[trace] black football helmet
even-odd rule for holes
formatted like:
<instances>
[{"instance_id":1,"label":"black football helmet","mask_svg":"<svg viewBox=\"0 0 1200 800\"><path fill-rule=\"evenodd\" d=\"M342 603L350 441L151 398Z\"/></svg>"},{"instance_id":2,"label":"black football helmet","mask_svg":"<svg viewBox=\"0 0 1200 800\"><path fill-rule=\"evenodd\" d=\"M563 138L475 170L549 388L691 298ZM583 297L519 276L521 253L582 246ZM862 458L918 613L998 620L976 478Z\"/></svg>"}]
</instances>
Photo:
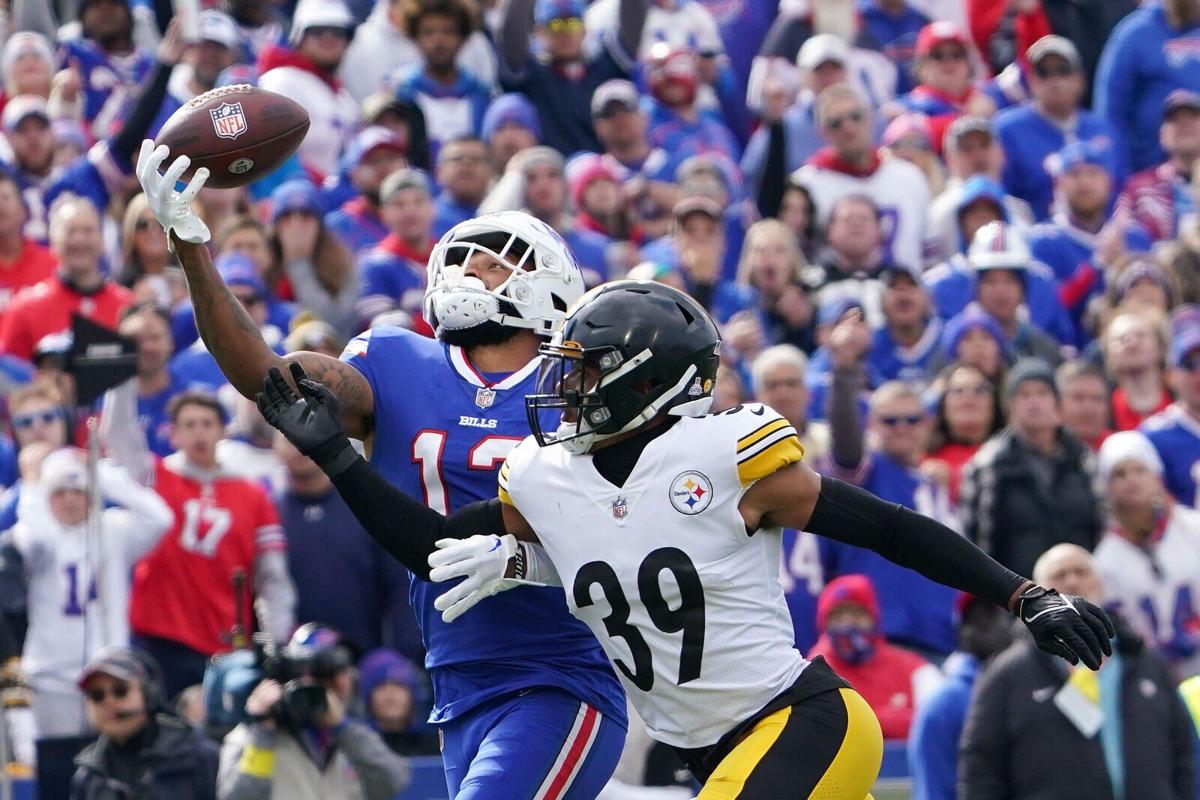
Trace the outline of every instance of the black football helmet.
<instances>
[{"instance_id":1,"label":"black football helmet","mask_svg":"<svg viewBox=\"0 0 1200 800\"><path fill-rule=\"evenodd\" d=\"M719 359L720 333L707 311L689 295L658 282L625 280L605 284L586 293L570 311L560 330L540 349L543 359L536 393L525 397L530 429L541 447L560 442L572 453L586 453L595 442L637 429L660 415L699 416L709 412ZM553 432L543 426L544 410L561 410L562 418Z\"/></svg>"}]
</instances>

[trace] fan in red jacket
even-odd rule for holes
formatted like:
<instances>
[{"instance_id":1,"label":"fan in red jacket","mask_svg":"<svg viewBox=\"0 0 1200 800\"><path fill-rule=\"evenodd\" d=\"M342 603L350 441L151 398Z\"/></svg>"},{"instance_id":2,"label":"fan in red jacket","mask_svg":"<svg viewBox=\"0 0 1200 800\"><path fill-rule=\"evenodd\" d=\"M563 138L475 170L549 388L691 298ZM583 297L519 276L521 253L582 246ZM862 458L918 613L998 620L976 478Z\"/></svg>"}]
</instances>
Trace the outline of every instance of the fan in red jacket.
<instances>
[{"instance_id":1,"label":"fan in red jacket","mask_svg":"<svg viewBox=\"0 0 1200 800\"><path fill-rule=\"evenodd\" d=\"M869 578L862 575L847 575L836 578L825 587L818 599L817 624L820 637L808 657L821 656L866 699L878 718L885 739L907 739L916 708L941 682L939 669L912 652L888 643L879 629L879 612L875 589Z\"/></svg>"}]
</instances>

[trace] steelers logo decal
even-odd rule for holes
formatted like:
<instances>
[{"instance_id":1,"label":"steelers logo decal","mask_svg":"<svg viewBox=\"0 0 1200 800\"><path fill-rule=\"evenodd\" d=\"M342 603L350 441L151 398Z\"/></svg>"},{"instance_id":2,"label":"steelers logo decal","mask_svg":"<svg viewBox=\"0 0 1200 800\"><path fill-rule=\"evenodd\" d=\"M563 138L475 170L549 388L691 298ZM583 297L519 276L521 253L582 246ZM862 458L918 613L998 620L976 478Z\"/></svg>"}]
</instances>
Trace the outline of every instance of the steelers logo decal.
<instances>
[{"instance_id":1,"label":"steelers logo decal","mask_svg":"<svg viewBox=\"0 0 1200 800\"><path fill-rule=\"evenodd\" d=\"M710 505L713 496L712 483L704 474L698 471L690 470L681 473L674 478L669 489L669 498L672 505L678 512L687 515L694 515L702 512Z\"/></svg>"}]
</instances>

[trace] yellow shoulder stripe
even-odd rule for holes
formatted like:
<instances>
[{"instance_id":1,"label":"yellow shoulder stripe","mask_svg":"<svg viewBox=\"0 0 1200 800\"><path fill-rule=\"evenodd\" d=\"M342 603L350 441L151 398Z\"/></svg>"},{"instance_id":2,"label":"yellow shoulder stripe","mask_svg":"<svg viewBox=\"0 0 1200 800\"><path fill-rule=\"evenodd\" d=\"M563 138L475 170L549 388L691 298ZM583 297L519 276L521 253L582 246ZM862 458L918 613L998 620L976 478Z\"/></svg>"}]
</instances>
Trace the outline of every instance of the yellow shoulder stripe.
<instances>
[{"instance_id":1,"label":"yellow shoulder stripe","mask_svg":"<svg viewBox=\"0 0 1200 800\"><path fill-rule=\"evenodd\" d=\"M792 433L752 454L747 455L739 461L737 466L739 479L743 486L761 479L790 464L800 462L804 455L804 450L797 436Z\"/></svg>"},{"instance_id":2,"label":"yellow shoulder stripe","mask_svg":"<svg viewBox=\"0 0 1200 800\"><path fill-rule=\"evenodd\" d=\"M790 423L785 418L775 418L766 423L750 433L737 440L737 451L740 452L750 447L781 428L789 426Z\"/></svg>"},{"instance_id":3,"label":"yellow shoulder stripe","mask_svg":"<svg viewBox=\"0 0 1200 800\"><path fill-rule=\"evenodd\" d=\"M501 502L512 507L516 507L506 487L501 484L498 488L498 497Z\"/></svg>"}]
</instances>

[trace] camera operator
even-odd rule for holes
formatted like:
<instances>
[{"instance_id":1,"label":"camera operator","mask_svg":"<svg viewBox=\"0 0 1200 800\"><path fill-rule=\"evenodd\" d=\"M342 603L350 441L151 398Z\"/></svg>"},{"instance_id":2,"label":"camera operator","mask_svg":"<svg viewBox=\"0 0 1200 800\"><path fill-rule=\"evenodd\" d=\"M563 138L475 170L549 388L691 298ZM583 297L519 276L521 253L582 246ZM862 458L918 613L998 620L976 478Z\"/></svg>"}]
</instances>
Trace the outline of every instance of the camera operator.
<instances>
[{"instance_id":1,"label":"camera operator","mask_svg":"<svg viewBox=\"0 0 1200 800\"><path fill-rule=\"evenodd\" d=\"M99 650L85 668L78 684L85 696L88 719L100 738L76 757L77 770L72 781L70 800L90 800L132 798L151 800L207 800L214 797L218 758L216 746L186 722L169 713L161 706L161 684L156 675L156 665L144 654L122 645Z\"/></svg>"},{"instance_id":2,"label":"camera operator","mask_svg":"<svg viewBox=\"0 0 1200 800\"><path fill-rule=\"evenodd\" d=\"M263 667L264 678L251 693L244 707L251 721L238 725L225 739L221 753L218 784L220 800L309 800L390 800L406 787L410 775L407 762L392 752L378 734L365 725L347 717L346 707L354 692L353 661L333 630L310 623L298 629L280 656L269 660Z\"/></svg>"}]
</instances>

